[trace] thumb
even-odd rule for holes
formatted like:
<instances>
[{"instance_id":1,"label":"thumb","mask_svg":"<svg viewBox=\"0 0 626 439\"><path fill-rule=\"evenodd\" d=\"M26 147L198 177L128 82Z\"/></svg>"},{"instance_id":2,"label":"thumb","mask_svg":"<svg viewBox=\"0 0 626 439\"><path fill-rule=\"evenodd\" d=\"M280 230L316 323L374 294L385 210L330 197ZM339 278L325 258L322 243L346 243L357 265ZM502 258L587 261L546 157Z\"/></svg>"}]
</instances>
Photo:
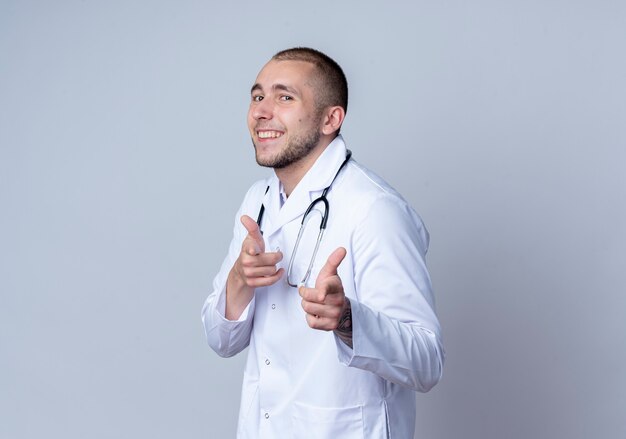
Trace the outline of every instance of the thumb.
<instances>
[{"instance_id":1,"label":"thumb","mask_svg":"<svg viewBox=\"0 0 626 439\"><path fill-rule=\"evenodd\" d=\"M259 254L265 252L265 245L263 237L261 233L258 225L252 218L247 215L243 215L240 220L243 225L247 231L249 236L253 241L255 245L255 249L245 249L251 254Z\"/></svg>"},{"instance_id":2,"label":"thumb","mask_svg":"<svg viewBox=\"0 0 626 439\"><path fill-rule=\"evenodd\" d=\"M345 257L347 253L346 249L342 247L338 247L328 258L327 261L320 271L318 275L316 283L329 277L337 275L337 269Z\"/></svg>"}]
</instances>

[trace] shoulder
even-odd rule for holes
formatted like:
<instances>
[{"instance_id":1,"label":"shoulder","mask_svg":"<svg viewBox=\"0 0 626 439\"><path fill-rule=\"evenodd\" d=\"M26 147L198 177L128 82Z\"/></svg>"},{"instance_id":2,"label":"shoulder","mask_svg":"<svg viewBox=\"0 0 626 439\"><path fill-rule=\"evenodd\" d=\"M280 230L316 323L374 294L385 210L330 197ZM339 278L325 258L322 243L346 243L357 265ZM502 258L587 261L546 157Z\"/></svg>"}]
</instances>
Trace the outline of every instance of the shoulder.
<instances>
[{"instance_id":1,"label":"shoulder","mask_svg":"<svg viewBox=\"0 0 626 439\"><path fill-rule=\"evenodd\" d=\"M345 174L345 178L341 184L344 194L350 197L352 201L361 208L367 209L371 209L373 205L387 205L391 208L411 209L407 202L401 194L381 177L371 170L357 162L353 160L348 163Z\"/></svg>"},{"instance_id":2,"label":"shoulder","mask_svg":"<svg viewBox=\"0 0 626 439\"><path fill-rule=\"evenodd\" d=\"M346 169L345 178L339 187L341 187L342 197L349 202L351 216L357 229L382 230L385 234L394 233L406 233L409 229L422 244L424 248L428 247L429 236L421 218L415 210L398 191L373 171L355 161L351 161Z\"/></svg>"}]
</instances>

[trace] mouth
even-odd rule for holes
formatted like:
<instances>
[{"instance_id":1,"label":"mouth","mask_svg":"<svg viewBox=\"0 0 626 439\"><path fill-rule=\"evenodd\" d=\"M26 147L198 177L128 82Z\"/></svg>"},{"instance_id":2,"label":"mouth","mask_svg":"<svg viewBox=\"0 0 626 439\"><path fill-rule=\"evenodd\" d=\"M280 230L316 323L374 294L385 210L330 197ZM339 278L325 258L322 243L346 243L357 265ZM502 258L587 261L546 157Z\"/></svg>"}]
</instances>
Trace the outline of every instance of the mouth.
<instances>
[{"instance_id":1,"label":"mouth","mask_svg":"<svg viewBox=\"0 0 626 439\"><path fill-rule=\"evenodd\" d=\"M283 136L284 132L280 131L272 130L257 130L256 134L258 138L262 140L269 139L275 139L280 137Z\"/></svg>"}]
</instances>

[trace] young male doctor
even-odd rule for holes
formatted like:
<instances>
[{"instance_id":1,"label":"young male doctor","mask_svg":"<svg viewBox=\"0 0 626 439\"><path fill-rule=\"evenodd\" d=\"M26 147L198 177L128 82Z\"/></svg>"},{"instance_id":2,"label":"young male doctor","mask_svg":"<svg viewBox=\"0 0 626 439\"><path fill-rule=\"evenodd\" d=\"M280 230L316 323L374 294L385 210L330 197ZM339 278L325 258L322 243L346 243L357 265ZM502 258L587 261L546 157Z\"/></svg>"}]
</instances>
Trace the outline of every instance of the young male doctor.
<instances>
[{"instance_id":1,"label":"young male doctor","mask_svg":"<svg viewBox=\"0 0 626 439\"><path fill-rule=\"evenodd\" d=\"M391 186L353 159L339 132L347 110L347 81L339 65L323 53L305 47L280 51L263 67L252 86L248 122L258 165L273 168L272 176L251 186L236 216L233 240L201 313L209 345L221 356L230 357L250 346L243 382L238 427L238 438L314 438L318 439L387 438L413 439L415 425L416 391L426 392L440 380L444 355L425 258L429 236L417 214Z\"/></svg>"}]
</instances>

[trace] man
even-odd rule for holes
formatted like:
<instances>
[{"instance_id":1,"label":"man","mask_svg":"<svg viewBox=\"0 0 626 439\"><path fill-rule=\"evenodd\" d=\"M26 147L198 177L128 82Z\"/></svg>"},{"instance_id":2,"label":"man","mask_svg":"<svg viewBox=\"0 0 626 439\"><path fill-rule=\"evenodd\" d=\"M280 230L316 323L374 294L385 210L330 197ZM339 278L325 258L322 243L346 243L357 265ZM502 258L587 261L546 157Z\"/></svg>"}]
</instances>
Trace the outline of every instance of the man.
<instances>
[{"instance_id":1,"label":"man","mask_svg":"<svg viewBox=\"0 0 626 439\"><path fill-rule=\"evenodd\" d=\"M443 358L439 324L434 311L431 284L424 260L429 237L417 214L393 188L352 159L339 132L347 110L347 83L341 68L329 57L313 49L297 48L279 52L263 67L252 87L248 123L258 164L275 169L272 176L251 186L236 217L233 240L201 314L209 345L221 356L230 357L250 346L243 382L238 428L238 438L413 438L416 407L416 391L426 392L440 380ZM304 221L302 238L296 243L305 211L317 199ZM328 219L319 243L318 236L324 216Z\"/></svg>"}]
</instances>

